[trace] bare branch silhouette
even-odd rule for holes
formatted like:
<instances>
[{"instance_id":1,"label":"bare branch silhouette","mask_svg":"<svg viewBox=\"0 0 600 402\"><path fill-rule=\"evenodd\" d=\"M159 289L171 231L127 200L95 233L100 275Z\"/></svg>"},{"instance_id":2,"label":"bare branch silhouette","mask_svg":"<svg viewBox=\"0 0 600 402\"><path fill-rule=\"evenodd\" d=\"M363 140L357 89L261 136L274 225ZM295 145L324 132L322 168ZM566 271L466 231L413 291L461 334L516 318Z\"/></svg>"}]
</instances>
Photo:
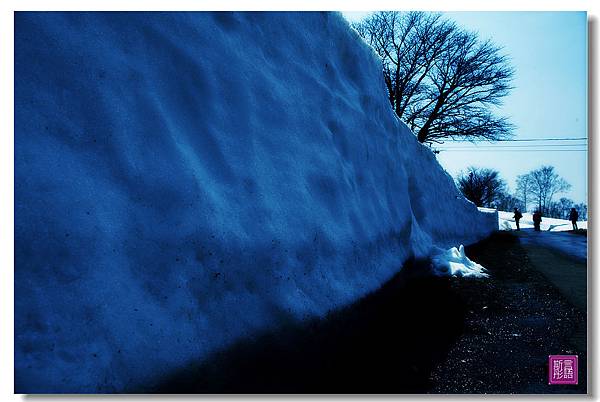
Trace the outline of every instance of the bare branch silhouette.
<instances>
[{"instance_id":1,"label":"bare branch silhouette","mask_svg":"<svg viewBox=\"0 0 600 402\"><path fill-rule=\"evenodd\" d=\"M473 140L496 140L510 137L514 127L507 118L495 116L493 110L512 89L510 85L514 72L507 57L501 53L502 49L488 41L481 41L476 33L463 30L454 23L437 14L421 12L392 12L377 12L354 26L361 36L373 47L382 60L384 79L388 93L388 98L397 116L416 132L418 140L424 143L439 143L450 138Z\"/></svg>"}]
</instances>

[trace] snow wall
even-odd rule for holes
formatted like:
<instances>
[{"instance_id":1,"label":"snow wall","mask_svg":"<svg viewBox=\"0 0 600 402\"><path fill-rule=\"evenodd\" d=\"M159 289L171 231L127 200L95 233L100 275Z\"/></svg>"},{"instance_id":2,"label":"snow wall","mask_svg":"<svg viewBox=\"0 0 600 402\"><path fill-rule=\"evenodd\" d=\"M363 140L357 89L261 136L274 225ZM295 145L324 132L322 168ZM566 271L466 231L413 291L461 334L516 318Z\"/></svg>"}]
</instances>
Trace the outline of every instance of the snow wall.
<instances>
[{"instance_id":1,"label":"snow wall","mask_svg":"<svg viewBox=\"0 0 600 402\"><path fill-rule=\"evenodd\" d=\"M303 319L322 316L373 291L398 272L409 256L426 256L433 244L444 247L474 242L497 228L497 215L479 213L475 206L461 197L449 175L438 164L433 154L396 118L387 100L378 59L338 13L15 13L15 384L17 392L104 392L139 391L189 362L202 360L236 340Z\"/></svg>"}]
</instances>

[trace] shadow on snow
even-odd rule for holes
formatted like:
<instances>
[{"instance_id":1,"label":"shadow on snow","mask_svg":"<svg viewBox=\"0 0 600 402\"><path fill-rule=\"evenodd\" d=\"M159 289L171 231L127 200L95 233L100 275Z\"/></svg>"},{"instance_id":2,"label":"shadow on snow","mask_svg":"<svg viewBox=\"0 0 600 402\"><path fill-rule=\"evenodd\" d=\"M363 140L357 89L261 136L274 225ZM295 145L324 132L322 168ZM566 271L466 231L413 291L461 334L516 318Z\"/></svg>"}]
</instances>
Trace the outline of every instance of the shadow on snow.
<instances>
[{"instance_id":1,"label":"shadow on snow","mask_svg":"<svg viewBox=\"0 0 600 402\"><path fill-rule=\"evenodd\" d=\"M435 365L442 360L463 329L465 318L465 303L451 290L450 279L420 275L428 270L429 261L411 261L406 263L402 270L380 289L350 306L327 317L242 341L222 352L214 354L208 361L188 367L174 374L150 391L160 393L424 393L431 387L430 375Z\"/></svg>"}]
</instances>

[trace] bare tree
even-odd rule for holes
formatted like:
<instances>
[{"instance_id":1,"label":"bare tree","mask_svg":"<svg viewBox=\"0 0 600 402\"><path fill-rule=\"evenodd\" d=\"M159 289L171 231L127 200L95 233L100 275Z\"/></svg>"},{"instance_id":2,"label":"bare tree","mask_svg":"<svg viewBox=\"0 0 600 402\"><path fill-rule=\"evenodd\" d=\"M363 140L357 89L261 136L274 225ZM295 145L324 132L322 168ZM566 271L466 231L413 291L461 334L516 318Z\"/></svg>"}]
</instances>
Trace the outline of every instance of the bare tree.
<instances>
[{"instance_id":1,"label":"bare tree","mask_svg":"<svg viewBox=\"0 0 600 402\"><path fill-rule=\"evenodd\" d=\"M580 219L586 221L587 219L587 204L583 203L579 203L581 204L575 204L573 207L578 211Z\"/></svg>"},{"instance_id":2,"label":"bare tree","mask_svg":"<svg viewBox=\"0 0 600 402\"><path fill-rule=\"evenodd\" d=\"M523 203L523 212L527 212L527 205L528 197L531 192L531 178L528 174L518 175L516 182L517 184L517 188L516 190L517 194L521 199Z\"/></svg>"},{"instance_id":3,"label":"bare tree","mask_svg":"<svg viewBox=\"0 0 600 402\"><path fill-rule=\"evenodd\" d=\"M388 97L395 112L417 135L418 140L424 143L441 142L447 138L496 140L510 136L513 128L506 118L494 116L490 108L498 105L511 89L510 82L514 73L506 56L501 54L501 49L489 41L480 41L477 34L460 29L457 25L438 14L419 12L393 12L377 12L354 26L361 36L372 46L382 59L384 80L388 91Z\"/></svg>"},{"instance_id":4,"label":"bare tree","mask_svg":"<svg viewBox=\"0 0 600 402\"><path fill-rule=\"evenodd\" d=\"M561 219L568 219L570 211L573 206L573 201L567 198L563 197L558 201L553 201L549 202L546 208L545 215L549 217Z\"/></svg>"},{"instance_id":5,"label":"bare tree","mask_svg":"<svg viewBox=\"0 0 600 402\"><path fill-rule=\"evenodd\" d=\"M532 171L528 173L530 184L529 190L531 195L537 200L538 208L542 213L546 213L554 195L568 191L572 186L568 183L556 173L553 166L543 166L538 169Z\"/></svg>"},{"instance_id":6,"label":"bare tree","mask_svg":"<svg viewBox=\"0 0 600 402\"><path fill-rule=\"evenodd\" d=\"M457 178L457 183L458 187L465 197L479 207L493 207L499 196L505 193L505 183L499 176L499 172L495 170L484 168L469 167L466 172L461 172Z\"/></svg>"},{"instance_id":7,"label":"bare tree","mask_svg":"<svg viewBox=\"0 0 600 402\"><path fill-rule=\"evenodd\" d=\"M496 197L495 203L498 210L507 211L512 211L516 208L518 208L522 211L525 211L523 207L523 203L521 199L512 195L507 191L500 191Z\"/></svg>"},{"instance_id":8,"label":"bare tree","mask_svg":"<svg viewBox=\"0 0 600 402\"><path fill-rule=\"evenodd\" d=\"M560 209L561 219L568 219L570 211L574 204L572 200L565 197L561 197L559 201Z\"/></svg>"}]
</instances>

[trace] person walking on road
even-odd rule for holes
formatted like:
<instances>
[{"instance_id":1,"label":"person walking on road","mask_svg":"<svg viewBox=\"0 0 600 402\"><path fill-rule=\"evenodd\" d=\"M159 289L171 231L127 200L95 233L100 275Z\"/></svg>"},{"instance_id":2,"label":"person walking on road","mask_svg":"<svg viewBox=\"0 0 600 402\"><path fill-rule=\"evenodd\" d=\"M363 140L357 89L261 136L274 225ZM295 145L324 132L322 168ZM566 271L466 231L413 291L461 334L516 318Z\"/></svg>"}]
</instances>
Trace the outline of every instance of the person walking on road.
<instances>
[{"instance_id":1,"label":"person walking on road","mask_svg":"<svg viewBox=\"0 0 600 402\"><path fill-rule=\"evenodd\" d=\"M540 211L538 210L536 210L533 215L534 229L536 231L540 231L540 225L542 221L542 215Z\"/></svg>"},{"instance_id":2,"label":"person walking on road","mask_svg":"<svg viewBox=\"0 0 600 402\"><path fill-rule=\"evenodd\" d=\"M518 208L515 207L514 210L514 217L516 225L516 230L519 231L520 231L520 227L519 222L522 217L522 215Z\"/></svg>"},{"instance_id":3,"label":"person walking on road","mask_svg":"<svg viewBox=\"0 0 600 402\"><path fill-rule=\"evenodd\" d=\"M571 208L569 219L571 222L573 226L573 230L578 230L577 224L578 216L579 216L577 211L575 208Z\"/></svg>"}]
</instances>

